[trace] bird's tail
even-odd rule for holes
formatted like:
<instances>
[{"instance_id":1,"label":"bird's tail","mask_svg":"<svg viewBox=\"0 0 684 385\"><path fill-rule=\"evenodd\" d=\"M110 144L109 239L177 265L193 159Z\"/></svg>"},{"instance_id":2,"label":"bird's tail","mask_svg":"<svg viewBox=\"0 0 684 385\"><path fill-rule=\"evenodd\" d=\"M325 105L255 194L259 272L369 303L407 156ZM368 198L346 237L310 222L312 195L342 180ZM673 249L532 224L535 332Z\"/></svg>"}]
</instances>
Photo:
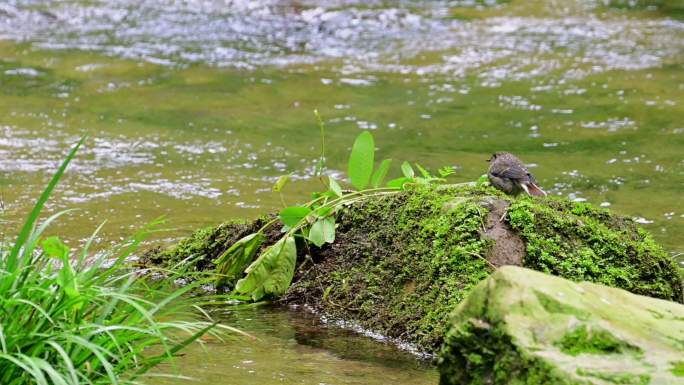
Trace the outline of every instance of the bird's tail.
<instances>
[{"instance_id":1,"label":"bird's tail","mask_svg":"<svg viewBox=\"0 0 684 385\"><path fill-rule=\"evenodd\" d=\"M526 182L528 183L521 183L521 186L525 191L528 195L535 196L545 196L548 194L547 193L534 183L530 182Z\"/></svg>"}]
</instances>

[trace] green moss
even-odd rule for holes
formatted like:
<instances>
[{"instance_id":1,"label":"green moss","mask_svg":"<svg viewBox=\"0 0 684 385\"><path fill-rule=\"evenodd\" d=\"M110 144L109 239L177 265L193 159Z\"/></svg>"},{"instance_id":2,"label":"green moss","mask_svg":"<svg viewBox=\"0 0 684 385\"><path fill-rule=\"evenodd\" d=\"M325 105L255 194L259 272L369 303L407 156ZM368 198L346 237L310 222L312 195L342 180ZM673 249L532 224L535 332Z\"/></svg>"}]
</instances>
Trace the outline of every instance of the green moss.
<instances>
[{"instance_id":1,"label":"green moss","mask_svg":"<svg viewBox=\"0 0 684 385\"><path fill-rule=\"evenodd\" d=\"M184 267L191 271L214 269L213 261L224 251L237 240L255 231L266 221L263 217L254 221L234 220L215 226L211 226L200 229L187 238L183 239L172 248L164 249L153 249L144 254L140 262L143 267L151 265L171 268L180 263L184 263Z\"/></svg>"},{"instance_id":2,"label":"green moss","mask_svg":"<svg viewBox=\"0 0 684 385\"><path fill-rule=\"evenodd\" d=\"M672 363L673 367L672 365L671 373L678 377L684 377L684 361L678 361Z\"/></svg>"},{"instance_id":3,"label":"green moss","mask_svg":"<svg viewBox=\"0 0 684 385\"><path fill-rule=\"evenodd\" d=\"M587 311L576 308L567 304L563 303L548 295L540 291L536 291L535 293L538 300L540 304L546 311L550 313L554 313L569 314L574 316L581 320L589 319L590 315Z\"/></svg>"},{"instance_id":4,"label":"green moss","mask_svg":"<svg viewBox=\"0 0 684 385\"><path fill-rule=\"evenodd\" d=\"M412 190L361 203L344 211L338 220L338 240L332 249L312 252L315 258L321 260L317 275L302 277L291 291L290 298L315 297L325 287L326 300L318 303L327 312L346 319L351 317L365 327L415 343L432 352L441 344L449 314L467 294L470 288L489 275L491 269L483 258L489 246L488 242L479 236L487 210L477 204L477 198L491 192L476 188L454 188L441 190L419 187ZM446 205L455 195L473 199L464 199L451 208Z\"/></svg>"},{"instance_id":5,"label":"green moss","mask_svg":"<svg viewBox=\"0 0 684 385\"><path fill-rule=\"evenodd\" d=\"M587 377L591 377L612 383L622 385L646 385L650 383L650 376L645 374L639 375L628 374L622 373L605 373L580 369L577 369L577 374L583 376Z\"/></svg>"},{"instance_id":6,"label":"green moss","mask_svg":"<svg viewBox=\"0 0 684 385\"><path fill-rule=\"evenodd\" d=\"M578 281L590 281L625 289L634 293L682 302L682 290L681 279L677 268L667 253L655 243L651 236L636 225L631 219L617 216L606 210L584 203L577 203L554 198L539 200L524 198L514 202L509 210L510 226L519 232L526 243L527 254L523 262L523 266Z\"/></svg>"},{"instance_id":7,"label":"green moss","mask_svg":"<svg viewBox=\"0 0 684 385\"><path fill-rule=\"evenodd\" d=\"M612 335L610 332L603 330L590 330L585 326L581 326L565 334L556 344L565 353L574 356L581 354L615 354L629 352L633 352L637 354L642 354L641 349L625 342Z\"/></svg>"},{"instance_id":8,"label":"green moss","mask_svg":"<svg viewBox=\"0 0 684 385\"><path fill-rule=\"evenodd\" d=\"M448 316L469 293L471 288L491 274L492 267L485 259L493 242L482 235L492 202L512 199L489 187L463 186L431 187L419 186L403 192L373 197L346 207L337 217L336 243L319 248L298 243L299 259L293 285L282 301L308 305L334 318L355 321L365 328L412 343L429 352L435 352L442 343L448 323ZM662 298L681 300L681 280L676 268L665 252L634 222L589 205L553 199L521 198L512 202L508 215L510 225L526 243L527 253L522 262L525 266L578 281L586 280L623 288L633 292ZM171 249L151 252L144 261L169 266L190 257L193 269L214 269L212 261L238 239L260 228L266 221L262 218L252 222L229 222L219 226L200 230ZM559 308L559 303L550 297L539 300L550 311L573 314L580 319L586 316L569 307ZM277 225L268 231L265 247L274 243L281 235Z\"/></svg>"},{"instance_id":9,"label":"green moss","mask_svg":"<svg viewBox=\"0 0 684 385\"><path fill-rule=\"evenodd\" d=\"M503 384L528 385L549 384L562 385L579 384L560 374L554 368L535 358L522 353L512 342L508 334L482 320L473 319L449 330L438 363L441 375L440 380L440 385L468 384L473 385L496 385ZM515 382L510 381L515 378Z\"/></svg>"}]
</instances>

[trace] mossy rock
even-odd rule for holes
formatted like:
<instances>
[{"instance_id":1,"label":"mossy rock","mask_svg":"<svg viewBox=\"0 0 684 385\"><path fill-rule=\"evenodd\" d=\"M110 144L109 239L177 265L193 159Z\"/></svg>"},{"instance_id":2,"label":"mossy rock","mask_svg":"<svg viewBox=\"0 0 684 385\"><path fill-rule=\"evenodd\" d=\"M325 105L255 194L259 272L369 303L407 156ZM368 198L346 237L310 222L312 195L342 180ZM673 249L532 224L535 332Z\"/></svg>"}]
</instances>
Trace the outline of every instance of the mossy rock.
<instances>
[{"instance_id":1,"label":"mossy rock","mask_svg":"<svg viewBox=\"0 0 684 385\"><path fill-rule=\"evenodd\" d=\"M556 198L508 198L492 188L476 186L442 186L438 187L417 187L403 192L370 198L347 207L338 215L335 243L321 247L299 247L298 267L291 289L280 301L306 305L333 318L353 321L363 327L415 345L424 351L433 352L439 348L446 333L448 316L468 294L471 289L501 265L521 265L574 280L598 282L646 295L677 301L682 301L682 282L677 268L665 251L631 220L584 203L575 203ZM173 248L149 252L143 263L170 264L192 257L195 269L213 268L212 261L238 239L256 230L266 222L264 217L251 223L232 222L199 231ZM280 236L279 227L266 234L271 245Z\"/></svg>"},{"instance_id":2,"label":"mossy rock","mask_svg":"<svg viewBox=\"0 0 684 385\"><path fill-rule=\"evenodd\" d=\"M626 291L586 282L578 283L520 267L505 266L476 286L454 312L438 362L441 385L471 384L511 385L515 384L554 385L615 385L684 384L684 305L672 302L632 294Z\"/></svg>"}]
</instances>

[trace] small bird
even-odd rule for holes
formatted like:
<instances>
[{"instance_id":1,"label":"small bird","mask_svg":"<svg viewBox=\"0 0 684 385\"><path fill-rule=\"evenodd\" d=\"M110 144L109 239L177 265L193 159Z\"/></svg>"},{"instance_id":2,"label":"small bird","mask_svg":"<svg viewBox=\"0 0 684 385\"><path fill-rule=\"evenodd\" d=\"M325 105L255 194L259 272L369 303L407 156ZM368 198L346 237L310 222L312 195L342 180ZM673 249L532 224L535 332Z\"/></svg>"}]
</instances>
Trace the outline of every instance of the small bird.
<instances>
[{"instance_id":1,"label":"small bird","mask_svg":"<svg viewBox=\"0 0 684 385\"><path fill-rule=\"evenodd\" d=\"M519 159L512 154L507 152L495 152L489 160L490 164L488 172L488 177L491 184L498 189L510 195L517 195L524 191L529 195L543 196L548 195L538 186L534 177Z\"/></svg>"}]
</instances>

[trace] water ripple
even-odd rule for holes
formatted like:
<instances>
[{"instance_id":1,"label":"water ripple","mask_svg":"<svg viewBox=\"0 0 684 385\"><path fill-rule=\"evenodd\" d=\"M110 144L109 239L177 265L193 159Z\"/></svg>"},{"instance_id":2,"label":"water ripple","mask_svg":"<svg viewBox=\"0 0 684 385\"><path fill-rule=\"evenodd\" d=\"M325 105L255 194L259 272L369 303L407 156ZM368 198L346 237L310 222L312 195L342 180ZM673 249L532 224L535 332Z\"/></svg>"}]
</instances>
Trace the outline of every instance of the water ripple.
<instances>
[{"instance_id":1,"label":"water ripple","mask_svg":"<svg viewBox=\"0 0 684 385\"><path fill-rule=\"evenodd\" d=\"M591 1L576 7L559 7L555 14L533 17L493 17L463 21L451 17L452 10L474 2L378 2L337 1L159 0L137 2L130 0L90 1L40 1L10 0L0 6L0 39L33 42L41 48L91 50L110 55L168 65L203 63L216 66L252 69L259 67L314 63L332 59L343 63L339 70L346 75L373 72L393 72L423 75L434 73L461 76L472 73L481 77L483 83L495 87L504 79L526 79L560 71L568 78L580 78L589 74L615 69L635 70L663 65L668 57L679 56L684 49L684 23L670 19L636 19L623 16L602 17L591 12ZM436 60L415 64L408 61L427 51L443 52ZM345 77L339 82L362 85L351 78Z\"/></svg>"}]
</instances>

